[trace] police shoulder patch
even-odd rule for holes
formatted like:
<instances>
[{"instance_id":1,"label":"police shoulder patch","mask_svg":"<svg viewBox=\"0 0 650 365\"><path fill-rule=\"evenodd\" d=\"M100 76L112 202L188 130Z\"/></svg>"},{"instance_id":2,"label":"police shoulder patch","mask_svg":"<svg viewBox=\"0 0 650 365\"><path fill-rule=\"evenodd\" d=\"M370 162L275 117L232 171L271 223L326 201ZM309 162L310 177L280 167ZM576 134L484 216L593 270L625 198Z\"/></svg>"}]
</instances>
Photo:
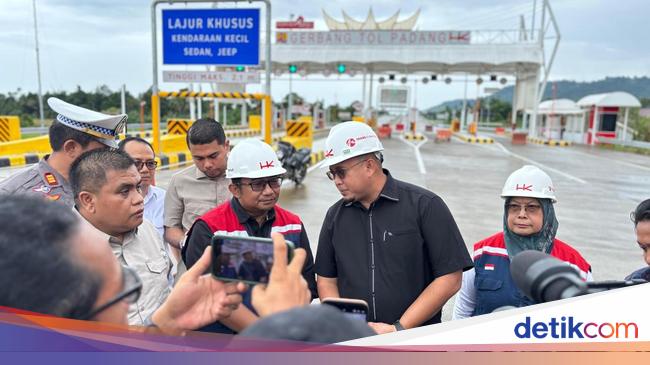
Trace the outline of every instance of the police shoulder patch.
<instances>
[{"instance_id":1,"label":"police shoulder patch","mask_svg":"<svg viewBox=\"0 0 650 365\"><path fill-rule=\"evenodd\" d=\"M48 172L44 174L45 181L51 186L58 185L58 182L54 174Z\"/></svg>"}]
</instances>

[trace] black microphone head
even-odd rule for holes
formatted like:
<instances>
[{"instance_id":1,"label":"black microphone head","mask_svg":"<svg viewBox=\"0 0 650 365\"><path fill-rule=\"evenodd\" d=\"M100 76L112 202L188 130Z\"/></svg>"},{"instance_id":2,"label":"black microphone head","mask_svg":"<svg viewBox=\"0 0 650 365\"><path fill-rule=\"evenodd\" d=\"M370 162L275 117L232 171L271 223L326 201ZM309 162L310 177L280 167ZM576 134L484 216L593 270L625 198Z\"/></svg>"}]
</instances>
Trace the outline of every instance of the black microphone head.
<instances>
[{"instance_id":1,"label":"black microphone head","mask_svg":"<svg viewBox=\"0 0 650 365\"><path fill-rule=\"evenodd\" d=\"M566 289L581 284L577 271L565 263L547 254L538 251L528 250L520 253L513 258L510 267L512 277L517 286L524 294L537 303L560 299L564 298Z\"/></svg>"}]
</instances>

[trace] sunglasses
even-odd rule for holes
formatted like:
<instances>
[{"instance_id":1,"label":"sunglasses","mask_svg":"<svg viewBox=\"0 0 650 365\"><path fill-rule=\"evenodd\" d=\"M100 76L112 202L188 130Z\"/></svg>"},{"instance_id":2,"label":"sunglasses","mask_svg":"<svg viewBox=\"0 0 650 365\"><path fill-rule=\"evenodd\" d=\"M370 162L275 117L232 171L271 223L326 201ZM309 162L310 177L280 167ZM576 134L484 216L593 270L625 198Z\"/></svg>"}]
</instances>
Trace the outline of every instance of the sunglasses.
<instances>
[{"instance_id":1,"label":"sunglasses","mask_svg":"<svg viewBox=\"0 0 650 365\"><path fill-rule=\"evenodd\" d=\"M121 266L123 282L123 290L104 304L99 306L86 315L85 315L78 319L85 320L90 320L103 311L124 300L129 304L133 304L136 303L140 296L143 284L136 272L132 269L125 266Z\"/></svg>"},{"instance_id":2,"label":"sunglasses","mask_svg":"<svg viewBox=\"0 0 650 365\"><path fill-rule=\"evenodd\" d=\"M139 170L143 169L141 168L146 165L147 169L151 170L155 170L157 167L158 163L156 160L152 160L144 161L135 160L134 162L137 169Z\"/></svg>"},{"instance_id":3,"label":"sunglasses","mask_svg":"<svg viewBox=\"0 0 650 365\"><path fill-rule=\"evenodd\" d=\"M326 172L327 177L332 181L338 176L340 180L343 180L349 170L362 163L369 160L370 159L364 159L346 168L340 167L336 168Z\"/></svg>"},{"instance_id":4,"label":"sunglasses","mask_svg":"<svg viewBox=\"0 0 650 365\"><path fill-rule=\"evenodd\" d=\"M261 192L265 189L267 185L272 189L278 189L281 187L283 179L281 176L276 178L261 180L254 180L249 183L239 183L239 185L246 185L250 186L252 191L257 192Z\"/></svg>"},{"instance_id":5,"label":"sunglasses","mask_svg":"<svg viewBox=\"0 0 650 365\"><path fill-rule=\"evenodd\" d=\"M509 214L518 214L521 210L523 208L527 214L534 214L540 211L541 207L540 205L534 204L524 205L514 204L513 203L506 205Z\"/></svg>"}]
</instances>

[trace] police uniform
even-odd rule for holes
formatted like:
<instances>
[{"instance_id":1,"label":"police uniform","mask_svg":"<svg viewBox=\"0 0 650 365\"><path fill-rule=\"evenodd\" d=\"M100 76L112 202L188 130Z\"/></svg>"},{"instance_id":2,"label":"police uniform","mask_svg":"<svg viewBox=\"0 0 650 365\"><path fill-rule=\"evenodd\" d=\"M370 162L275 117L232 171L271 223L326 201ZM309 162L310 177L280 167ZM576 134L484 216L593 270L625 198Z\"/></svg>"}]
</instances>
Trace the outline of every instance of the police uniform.
<instances>
[{"instance_id":1,"label":"police uniform","mask_svg":"<svg viewBox=\"0 0 650 365\"><path fill-rule=\"evenodd\" d=\"M40 196L53 201L60 201L70 207L74 206L74 199L72 190L65 178L48 163L49 155L38 163L13 174L0 183L0 194L30 194ZM127 119L127 114L108 115L70 104L52 96L48 101L50 108L57 113L56 121L66 126L83 132L93 136L95 140L111 148L117 148L116 137L124 127Z\"/></svg>"},{"instance_id":2,"label":"police uniform","mask_svg":"<svg viewBox=\"0 0 650 365\"><path fill-rule=\"evenodd\" d=\"M53 201L60 201L70 207L74 206L74 199L71 187L67 181L55 170L47 162L49 155L36 164L20 171L12 175L0 183L0 194L12 195L15 194L33 194L47 199Z\"/></svg>"}]
</instances>

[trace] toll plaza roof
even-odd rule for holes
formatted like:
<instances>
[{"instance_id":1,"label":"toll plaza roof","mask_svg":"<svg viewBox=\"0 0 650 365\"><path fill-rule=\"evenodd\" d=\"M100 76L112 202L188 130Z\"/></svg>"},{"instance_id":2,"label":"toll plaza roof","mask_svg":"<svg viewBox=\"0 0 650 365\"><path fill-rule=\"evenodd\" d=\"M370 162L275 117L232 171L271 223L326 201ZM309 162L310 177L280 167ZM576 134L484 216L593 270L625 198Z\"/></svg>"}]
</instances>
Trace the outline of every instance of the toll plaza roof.
<instances>
[{"instance_id":1,"label":"toll plaza roof","mask_svg":"<svg viewBox=\"0 0 650 365\"><path fill-rule=\"evenodd\" d=\"M537 42L522 40L516 31L464 31L402 32L384 31L374 32L375 42L368 42L372 32L367 32L365 37L361 31L333 32L305 32L276 32L276 42L272 46L272 67L275 74L286 73L290 64L298 66L300 75L316 74L335 74L337 65L343 63L346 67L346 74L353 75L365 72L382 73L402 73L406 74L421 72L444 74L464 72L478 74L500 73L511 74L518 72L537 72L543 61L542 46ZM350 36L341 40L328 42L333 33L343 33ZM422 41L422 37L438 37L445 42ZM391 44L380 43L382 36ZM464 41L454 41L454 37L458 38L467 37Z\"/></svg>"},{"instance_id":2,"label":"toll plaza roof","mask_svg":"<svg viewBox=\"0 0 650 365\"><path fill-rule=\"evenodd\" d=\"M596 94L586 96L581 99L576 104L581 107L589 107L593 106L604 107L641 107L640 101L634 96L626 92L612 92L608 93Z\"/></svg>"}]
</instances>

